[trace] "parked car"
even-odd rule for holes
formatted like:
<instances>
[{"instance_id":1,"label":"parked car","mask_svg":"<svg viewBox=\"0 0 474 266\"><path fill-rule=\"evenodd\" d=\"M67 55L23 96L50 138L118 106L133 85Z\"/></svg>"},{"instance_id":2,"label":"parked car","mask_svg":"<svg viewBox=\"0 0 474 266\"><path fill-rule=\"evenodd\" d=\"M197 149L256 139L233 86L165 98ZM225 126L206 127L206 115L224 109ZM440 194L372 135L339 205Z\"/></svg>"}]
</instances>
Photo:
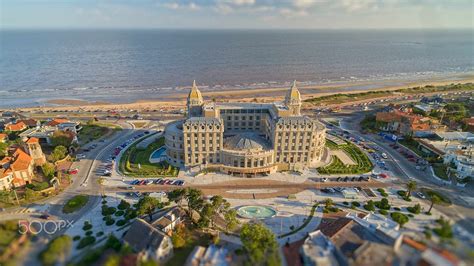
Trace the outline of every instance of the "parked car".
<instances>
[{"instance_id":1,"label":"parked car","mask_svg":"<svg viewBox=\"0 0 474 266\"><path fill-rule=\"evenodd\" d=\"M421 198L424 199L426 199L426 196L421 192L417 192L416 195Z\"/></svg>"},{"instance_id":2,"label":"parked car","mask_svg":"<svg viewBox=\"0 0 474 266\"><path fill-rule=\"evenodd\" d=\"M382 153L381 156L382 158L387 159L388 159L388 157L386 153Z\"/></svg>"},{"instance_id":3,"label":"parked car","mask_svg":"<svg viewBox=\"0 0 474 266\"><path fill-rule=\"evenodd\" d=\"M71 169L67 172L70 174L74 175L78 173L78 169L76 168L72 169Z\"/></svg>"}]
</instances>

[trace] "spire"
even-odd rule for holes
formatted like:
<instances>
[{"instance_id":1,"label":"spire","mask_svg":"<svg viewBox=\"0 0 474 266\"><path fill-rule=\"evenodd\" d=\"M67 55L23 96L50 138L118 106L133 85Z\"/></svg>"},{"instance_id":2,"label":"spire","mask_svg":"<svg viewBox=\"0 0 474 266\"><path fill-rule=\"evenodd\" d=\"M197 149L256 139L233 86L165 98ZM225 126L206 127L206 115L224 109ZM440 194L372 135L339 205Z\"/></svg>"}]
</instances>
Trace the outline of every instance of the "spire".
<instances>
[{"instance_id":1,"label":"spire","mask_svg":"<svg viewBox=\"0 0 474 266\"><path fill-rule=\"evenodd\" d=\"M296 84L296 80L294 80L292 85L286 96L285 102L289 103L301 102L301 96Z\"/></svg>"},{"instance_id":2,"label":"spire","mask_svg":"<svg viewBox=\"0 0 474 266\"><path fill-rule=\"evenodd\" d=\"M196 84L196 82L194 79L193 82L192 87L188 96L188 101L197 102L198 102L202 103L203 101L202 95Z\"/></svg>"}]
</instances>

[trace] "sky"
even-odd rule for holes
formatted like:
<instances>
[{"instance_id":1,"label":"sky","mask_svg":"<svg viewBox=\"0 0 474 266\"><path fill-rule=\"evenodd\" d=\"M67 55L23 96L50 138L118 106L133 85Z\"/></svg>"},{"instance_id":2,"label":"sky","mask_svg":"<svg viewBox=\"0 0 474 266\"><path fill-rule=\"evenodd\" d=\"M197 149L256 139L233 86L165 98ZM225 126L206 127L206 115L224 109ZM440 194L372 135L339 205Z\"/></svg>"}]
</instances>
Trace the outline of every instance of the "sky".
<instances>
[{"instance_id":1,"label":"sky","mask_svg":"<svg viewBox=\"0 0 474 266\"><path fill-rule=\"evenodd\" d=\"M0 0L0 27L4 29L9 28L180 28L231 29L325 29L378 28L382 29L393 28L474 28L474 7L473 0L314 0L128 0Z\"/></svg>"}]
</instances>

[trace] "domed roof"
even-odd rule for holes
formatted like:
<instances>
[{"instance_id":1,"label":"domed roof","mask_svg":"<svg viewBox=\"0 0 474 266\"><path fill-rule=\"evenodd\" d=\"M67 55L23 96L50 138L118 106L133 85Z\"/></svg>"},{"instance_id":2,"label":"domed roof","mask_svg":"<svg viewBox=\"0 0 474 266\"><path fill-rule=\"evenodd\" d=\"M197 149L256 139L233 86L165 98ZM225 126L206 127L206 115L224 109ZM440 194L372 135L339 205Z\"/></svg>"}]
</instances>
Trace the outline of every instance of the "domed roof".
<instances>
[{"instance_id":1,"label":"domed roof","mask_svg":"<svg viewBox=\"0 0 474 266\"><path fill-rule=\"evenodd\" d=\"M245 133L244 134L240 134L230 137L225 140L225 144L224 146L229 149L236 150L260 150L264 149L264 145L262 140L257 136L253 134Z\"/></svg>"}]
</instances>

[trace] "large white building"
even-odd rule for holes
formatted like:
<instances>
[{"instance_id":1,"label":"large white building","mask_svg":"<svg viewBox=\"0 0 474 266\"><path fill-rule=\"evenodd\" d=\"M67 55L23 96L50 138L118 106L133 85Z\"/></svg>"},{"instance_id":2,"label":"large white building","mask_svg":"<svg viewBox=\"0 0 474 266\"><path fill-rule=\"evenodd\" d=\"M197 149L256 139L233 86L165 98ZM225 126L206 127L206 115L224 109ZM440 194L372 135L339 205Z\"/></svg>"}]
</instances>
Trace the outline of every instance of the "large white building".
<instances>
[{"instance_id":1,"label":"large white building","mask_svg":"<svg viewBox=\"0 0 474 266\"><path fill-rule=\"evenodd\" d=\"M324 152L326 129L321 123L301 114L301 96L295 81L287 93L284 101L280 103L204 103L202 95L194 82L187 100L187 119L175 122L168 125L165 130L165 143L167 151L168 162L173 165L188 168L199 166L217 169L230 174L244 176L254 176L258 174L266 174L281 170L299 170L319 162Z\"/></svg>"}]
</instances>

